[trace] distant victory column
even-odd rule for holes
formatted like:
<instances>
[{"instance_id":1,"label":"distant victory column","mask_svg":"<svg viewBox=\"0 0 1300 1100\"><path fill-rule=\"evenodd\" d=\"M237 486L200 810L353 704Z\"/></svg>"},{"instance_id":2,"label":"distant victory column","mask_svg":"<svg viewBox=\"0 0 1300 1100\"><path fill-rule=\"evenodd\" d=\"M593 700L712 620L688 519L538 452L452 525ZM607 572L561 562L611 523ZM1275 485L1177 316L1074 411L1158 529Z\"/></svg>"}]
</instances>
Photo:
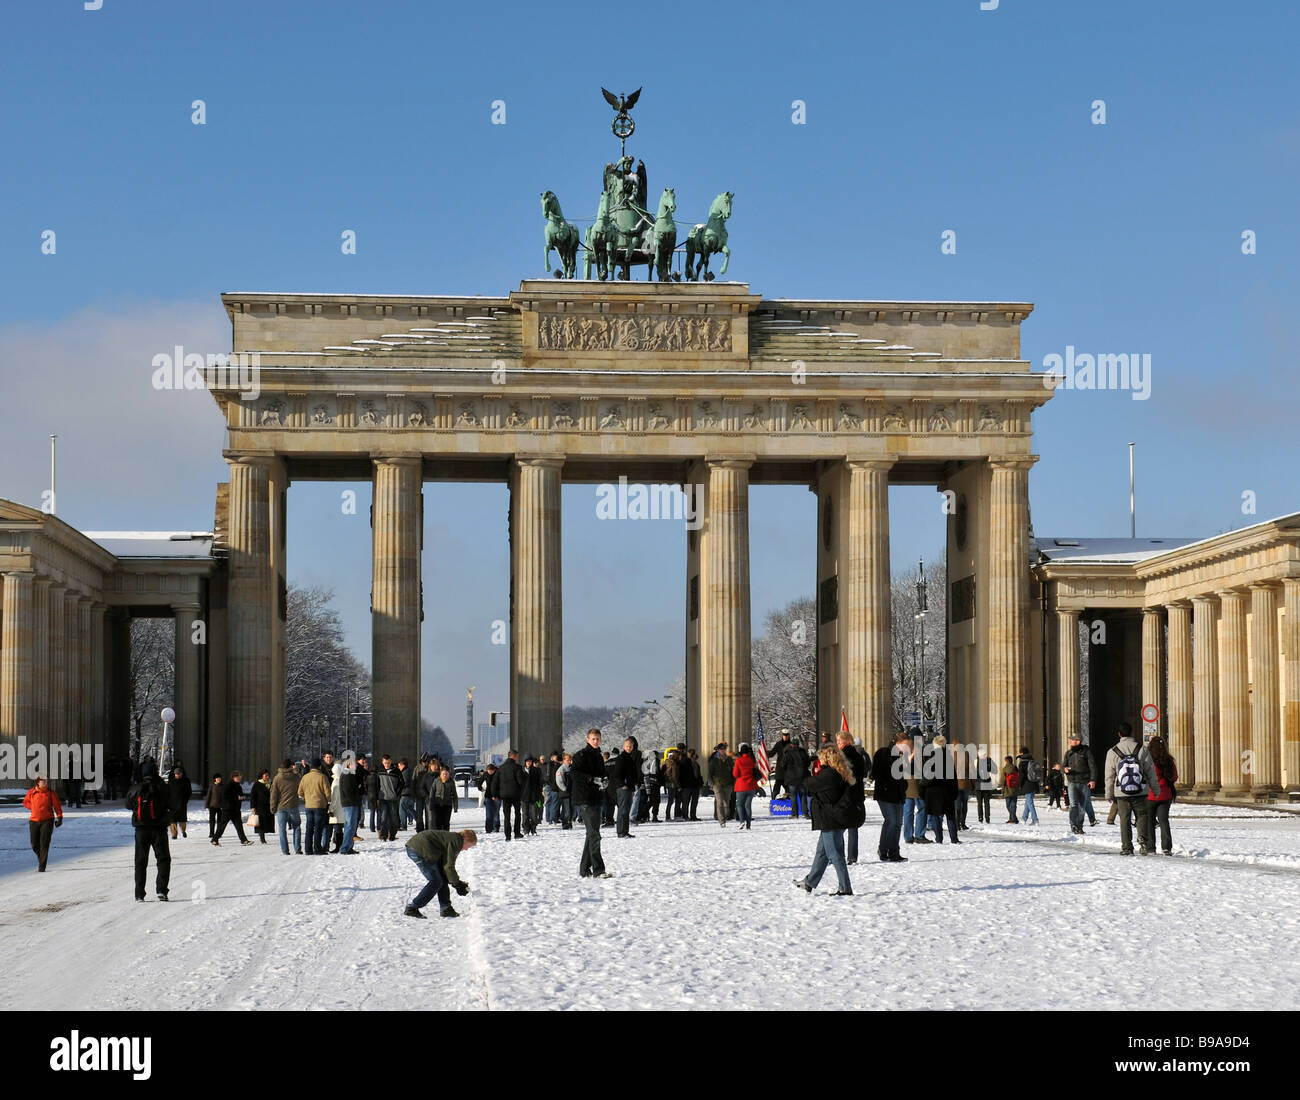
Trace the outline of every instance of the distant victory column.
<instances>
[{"instance_id":1,"label":"distant victory column","mask_svg":"<svg viewBox=\"0 0 1300 1100\"><path fill-rule=\"evenodd\" d=\"M473 737L473 694L477 686L472 686L467 689L466 718L466 735L465 752L473 752L475 748Z\"/></svg>"}]
</instances>

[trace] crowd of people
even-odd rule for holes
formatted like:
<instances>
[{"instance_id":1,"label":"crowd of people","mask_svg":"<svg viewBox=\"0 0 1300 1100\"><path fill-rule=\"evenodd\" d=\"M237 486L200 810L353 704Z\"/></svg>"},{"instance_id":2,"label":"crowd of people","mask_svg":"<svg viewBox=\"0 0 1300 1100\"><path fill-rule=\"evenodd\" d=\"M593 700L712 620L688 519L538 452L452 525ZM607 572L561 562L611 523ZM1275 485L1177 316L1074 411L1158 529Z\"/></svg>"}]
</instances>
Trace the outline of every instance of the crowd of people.
<instances>
[{"instance_id":1,"label":"crowd of people","mask_svg":"<svg viewBox=\"0 0 1300 1100\"><path fill-rule=\"evenodd\" d=\"M633 825L698 820L699 796L708 788L718 826L752 830L754 801L770 781L772 798L793 817L809 819L817 840L811 869L795 884L811 893L829 866L837 873L836 897L853 894L848 868L859 861L859 836L869 795L883 817L876 853L880 862L906 863L900 845L942 843L960 844L971 796L976 797L978 822L992 824L993 796L1006 802L1007 824L1038 824L1034 796L1046 787L1054 807L1064 802L1073 834L1098 824L1091 797L1101 781L1119 828L1122 854L1153 853L1173 854L1168 811L1177 794L1178 767L1162 736L1142 745L1125 721L1099 775L1091 751L1073 734L1065 759L1045 771L1025 746L998 766L982 746L974 752L939 735L927 742L903 731L869 757L847 732L823 737L814 758L786 734L773 744L768 770L761 767L752 746L718 744L705 762L683 743L662 752L645 751L629 736L618 751L602 751L600 730L591 729L577 753L552 752L547 760L511 750L502 765L489 764L477 778L486 834L503 832L505 841L537 836L539 824L567 830L580 822L585 830L578 875L608 879L601 847L601 828L614 827L616 839L634 839ZM372 768L364 755L337 759L328 751L313 761L285 759L274 775L264 768L245 793L242 773L213 774L202 794L212 846L219 846L229 827L243 846L250 846L242 808L248 802L247 827L263 845L274 830L283 855L355 855L368 807L370 831L386 844L411 829L406 851L426 881L404 912L416 918L435 895L443 916L455 916L448 891L469 891L455 870L456 856L478 843L477 833L449 828L461 804L451 766L428 754L414 763L384 754ZM157 865L156 894L166 901L170 869L169 840L186 839L193 784L179 760L164 780L148 758L125 795L135 833L135 897L144 901L149 853ZM43 777L27 793L31 846L44 873L53 832L63 821L63 806Z\"/></svg>"}]
</instances>

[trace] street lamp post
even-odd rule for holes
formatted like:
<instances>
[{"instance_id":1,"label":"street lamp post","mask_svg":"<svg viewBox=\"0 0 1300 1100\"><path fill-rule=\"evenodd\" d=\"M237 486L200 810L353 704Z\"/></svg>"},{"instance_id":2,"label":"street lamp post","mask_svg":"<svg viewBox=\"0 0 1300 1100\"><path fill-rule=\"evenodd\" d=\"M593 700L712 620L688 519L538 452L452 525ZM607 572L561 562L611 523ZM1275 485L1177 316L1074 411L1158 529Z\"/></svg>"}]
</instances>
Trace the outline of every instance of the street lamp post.
<instances>
[{"instance_id":1,"label":"street lamp post","mask_svg":"<svg viewBox=\"0 0 1300 1100\"><path fill-rule=\"evenodd\" d=\"M916 682L917 711L920 716L921 731L924 735L926 718L924 684L925 640L925 620L928 615L927 586L924 571L923 559L918 559L918 580L915 584L918 611L914 616L919 636L920 659L917 667Z\"/></svg>"}]
</instances>

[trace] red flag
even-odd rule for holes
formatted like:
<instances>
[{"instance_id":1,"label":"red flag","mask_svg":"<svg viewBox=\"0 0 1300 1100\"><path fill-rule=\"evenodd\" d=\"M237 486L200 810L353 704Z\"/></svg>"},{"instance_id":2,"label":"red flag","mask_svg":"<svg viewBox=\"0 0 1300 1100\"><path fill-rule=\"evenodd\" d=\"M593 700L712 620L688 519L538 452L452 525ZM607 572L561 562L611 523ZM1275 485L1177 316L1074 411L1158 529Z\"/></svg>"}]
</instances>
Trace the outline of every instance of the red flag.
<instances>
[{"instance_id":1,"label":"red flag","mask_svg":"<svg viewBox=\"0 0 1300 1100\"><path fill-rule=\"evenodd\" d=\"M842 717L841 732L848 734L850 732L846 712L842 707Z\"/></svg>"}]
</instances>

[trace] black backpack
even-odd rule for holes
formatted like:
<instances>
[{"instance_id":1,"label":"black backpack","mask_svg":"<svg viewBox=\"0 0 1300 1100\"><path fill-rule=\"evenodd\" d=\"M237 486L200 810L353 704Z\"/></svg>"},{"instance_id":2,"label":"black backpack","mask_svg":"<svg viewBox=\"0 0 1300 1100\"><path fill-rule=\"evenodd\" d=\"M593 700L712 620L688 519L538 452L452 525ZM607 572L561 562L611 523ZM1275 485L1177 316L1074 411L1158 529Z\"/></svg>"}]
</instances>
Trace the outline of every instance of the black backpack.
<instances>
[{"instance_id":1,"label":"black backpack","mask_svg":"<svg viewBox=\"0 0 1300 1100\"><path fill-rule=\"evenodd\" d=\"M147 779L138 786L133 797L129 802L134 824L145 825L164 824L166 817L165 809L153 779Z\"/></svg>"}]
</instances>

